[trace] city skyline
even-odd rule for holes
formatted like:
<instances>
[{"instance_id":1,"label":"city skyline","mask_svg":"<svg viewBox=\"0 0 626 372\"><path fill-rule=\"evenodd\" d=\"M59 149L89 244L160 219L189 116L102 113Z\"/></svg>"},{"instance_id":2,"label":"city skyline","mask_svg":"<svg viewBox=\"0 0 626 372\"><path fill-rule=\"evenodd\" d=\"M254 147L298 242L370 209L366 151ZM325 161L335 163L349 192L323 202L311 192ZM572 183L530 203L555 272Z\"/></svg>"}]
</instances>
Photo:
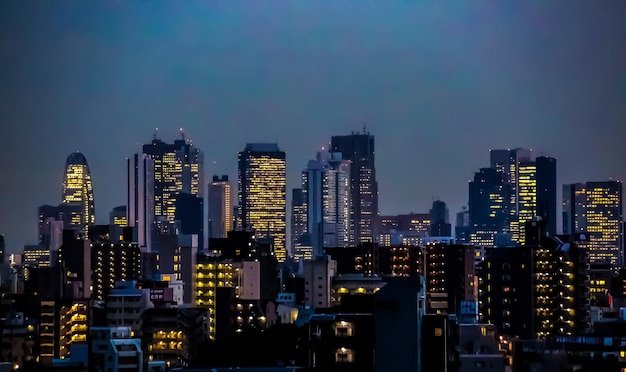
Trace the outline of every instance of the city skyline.
<instances>
[{"instance_id":1,"label":"city skyline","mask_svg":"<svg viewBox=\"0 0 626 372\"><path fill-rule=\"evenodd\" d=\"M62 178L62 163L69 152L81 151L89 161L97 207L96 223L105 223L112 208L125 204L125 159L149 139L156 126L165 141L174 139L180 126L205 154L205 175L224 174L236 180L236 153L248 142L276 142L287 154L287 191L297 186L302 165L334 136L359 131L364 120L377 143L376 165L381 215L427 212L434 197L445 201L453 216L467 201L467 182L488 160L488 149L524 147L559 160L557 187L560 196L562 184L626 179L626 147L621 144L626 123L624 57L626 26L621 21L626 5L617 3L613 12L582 4L544 5L536 18L537 5L485 4L470 8L439 5L332 6L328 12L319 4L291 5L276 13L260 4L252 14L242 8L174 7L175 19L168 18L171 9L129 4L127 14L151 14L136 20L118 12L114 5L42 5L40 14L24 5L3 4L0 13L0 51L8 64L0 72L0 116L5 144L0 150L0 168L9 174L0 194L0 234L4 234L9 253L37 241L37 206L57 202ZM237 34L223 17L243 17L244 25ZM167 20L169 38L162 39L154 27ZM228 54L228 42L241 47L240 52ZM376 20L382 10L394 23ZM487 21L499 17L494 27ZM148 63L159 59L159 66Z\"/></svg>"}]
</instances>

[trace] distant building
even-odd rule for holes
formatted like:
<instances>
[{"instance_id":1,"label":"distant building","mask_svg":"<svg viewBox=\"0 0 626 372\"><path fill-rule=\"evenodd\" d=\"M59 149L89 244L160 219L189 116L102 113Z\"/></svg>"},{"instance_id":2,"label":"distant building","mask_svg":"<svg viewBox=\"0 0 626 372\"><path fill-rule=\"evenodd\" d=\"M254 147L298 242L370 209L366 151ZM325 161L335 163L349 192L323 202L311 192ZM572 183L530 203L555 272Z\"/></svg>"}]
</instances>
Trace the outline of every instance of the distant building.
<instances>
[{"instance_id":1,"label":"distant building","mask_svg":"<svg viewBox=\"0 0 626 372\"><path fill-rule=\"evenodd\" d=\"M109 215L109 224L111 225L115 225L123 227L127 226L127 210L126 206L120 206L113 208Z\"/></svg>"},{"instance_id":2,"label":"distant building","mask_svg":"<svg viewBox=\"0 0 626 372\"><path fill-rule=\"evenodd\" d=\"M465 207L463 207L463 210L457 213L456 217L455 234L454 234L457 244L470 244L470 236L471 232L470 225L470 214L469 210Z\"/></svg>"},{"instance_id":3,"label":"distant building","mask_svg":"<svg viewBox=\"0 0 626 372\"><path fill-rule=\"evenodd\" d=\"M495 168L481 168L479 172L475 173L473 181L469 183L469 214L470 236L470 243L474 245L483 246L494 246L497 234L508 230L510 215L512 193L511 186L507 181L507 177L503 172L499 171Z\"/></svg>"},{"instance_id":4,"label":"distant building","mask_svg":"<svg viewBox=\"0 0 626 372\"><path fill-rule=\"evenodd\" d=\"M303 188L293 188L292 193L291 220L290 230L291 236L291 247L293 255L297 259L302 258L312 260L312 247L310 241L310 237L306 236L307 243L301 241L307 232L308 226L307 217L307 204L305 198L305 194ZM305 250L301 248L305 246Z\"/></svg>"},{"instance_id":5,"label":"distant building","mask_svg":"<svg viewBox=\"0 0 626 372\"><path fill-rule=\"evenodd\" d=\"M286 161L285 152L280 150L277 144L255 143L250 143L238 154L239 174L239 180L238 201L240 209L239 221L238 225L245 229L254 229L258 237L271 237L274 241L275 254L280 263L287 257L286 242Z\"/></svg>"},{"instance_id":6,"label":"distant building","mask_svg":"<svg viewBox=\"0 0 626 372\"><path fill-rule=\"evenodd\" d=\"M227 174L220 177L214 174L212 181L208 183L208 214L209 238L226 238L228 232L233 230L233 213L231 186Z\"/></svg>"},{"instance_id":7,"label":"distant building","mask_svg":"<svg viewBox=\"0 0 626 372\"><path fill-rule=\"evenodd\" d=\"M86 160L83 154L78 151L69 155L66 161L65 170L63 178L62 204L72 206L78 206L78 209L72 213L71 224L75 226L83 231L87 231L87 226L95 223L94 195L90 171Z\"/></svg>"},{"instance_id":8,"label":"distant building","mask_svg":"<svg viewBox=\"0 0 626 372\"><path fill-rule=\"evenodd\" d=\"M171 145L158 139L155 135L151 143L143 145L143 150L141 154L135 154L132 159L127 159L128 195L128 225L135 227L136 240L141 247L146 246L148 251L152 251L159 234L166 230L174 230L177 208L177 196L182 193L201 198L203 194L203 182L204 156L202 151L192 145L191 141L187 140L181 130L181 138L176 140Z\"/></svg>"},{"instance_id":9,"label":"distant building","mask_svg":"<svg viewBox=\"0 0 626 372\"><path fill-rule=\"evenodd\" d=\"M374 136L369 134L364 126L363 133L355 133L345 136L332 136L330 152L337 152L342 153L343 160L350 161L350 225L351 231L348 246L354 246L364 242L373 242L378 235L378 185L376 177L375 159Z\"/></svg>"},{"instance_id":10,"label":"distant building","mask_svg":"<svg viewBox=\"0 0 626 372\"><path fill-rule=\"evenodd\" d=\"M306 212L306 232L313 252L312 257L322 256L322 247L346 247L350 243L350 163L346 160L342 160L341 153L318 152L316 159L309 161L307 167L302 173L302 195Z\"/></svg>"},{"instance_id":11,"label":"distant building","mask_svg":"<svg viewBox=\"0 0 626 372\"><path fill-rule=\"evenodd\" d=\"M579 233L588 234L589 238L588 242L590 261L595 262L607 261L614 267L622 267L624 263L623 236L622 183L618 181L608 181L604 182L588 182L584 184L571 184L563 186L563 234L574 234Z\"/></svg>"},{"instance_id":12,"label":"distant building","mask_svg":"<svg viewBox=\"0 0 626 372\"><path fill-rule=\"evenodd\" d=\"M50 250L46 248L41 247L37 245L24 245L23 257L22 261L24 266L27 266L35 268L44 267L50 267Z\"/></svg>"}]
</instances>

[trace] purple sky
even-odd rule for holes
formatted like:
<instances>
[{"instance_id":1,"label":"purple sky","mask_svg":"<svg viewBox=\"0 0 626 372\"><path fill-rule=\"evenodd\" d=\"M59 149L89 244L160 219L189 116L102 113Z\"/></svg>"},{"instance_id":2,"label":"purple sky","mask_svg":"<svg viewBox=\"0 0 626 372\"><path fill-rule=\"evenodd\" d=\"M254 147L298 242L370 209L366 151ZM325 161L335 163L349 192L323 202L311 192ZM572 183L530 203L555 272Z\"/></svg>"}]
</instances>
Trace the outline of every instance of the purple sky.
<instances>
[{"instance_id":1,"label":"purple sky","mask_svg":"<svg viewBox=\"0 0 626 372\"><path fill-rule=\"evenodd\" d=\"M125 158L151 139L155 127L160 127L161 139L171 142L177 135L179 126L205 152L207 178L214 173L236 175L236 154L249 142L276 142L287 152L288 188L298 187L299 172L331 136L359 130L365 120L376 139L381 214L427 211L435 195L449 204L451 218L467 201L467 182L476 170L489 164L489 148L526 147L558 159L559 183L626 177L626 2L571 2L563 1L485 2L270 1L92 1L59 1L0 1L0 169L5 176L0 183L0 232L5 234L9 251L20 251L23 244L36 242L37 205L60 203L63 166L68 153L78 150L84 153L92 170L98 223L106 223L110 209L125 202Z\"/></svg>"}]
</instances>

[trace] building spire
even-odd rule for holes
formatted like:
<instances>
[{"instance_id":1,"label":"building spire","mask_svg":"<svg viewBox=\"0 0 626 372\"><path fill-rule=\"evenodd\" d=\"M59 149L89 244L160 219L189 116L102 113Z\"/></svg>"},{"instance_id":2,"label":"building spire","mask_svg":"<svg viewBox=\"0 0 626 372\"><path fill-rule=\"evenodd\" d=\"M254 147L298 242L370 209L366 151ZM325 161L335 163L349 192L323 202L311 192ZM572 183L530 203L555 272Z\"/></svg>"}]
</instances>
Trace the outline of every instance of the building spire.
<instances>
[{"instance_id":1,"label":"building spire","mask_svg":"<svg viewBox=\"0 0 626 372\"><path fill-rule=\"evenodd\" d=\"M367 131L367 122L363 122L363 134L368 134Z\"/></svg>"}]
</instances>

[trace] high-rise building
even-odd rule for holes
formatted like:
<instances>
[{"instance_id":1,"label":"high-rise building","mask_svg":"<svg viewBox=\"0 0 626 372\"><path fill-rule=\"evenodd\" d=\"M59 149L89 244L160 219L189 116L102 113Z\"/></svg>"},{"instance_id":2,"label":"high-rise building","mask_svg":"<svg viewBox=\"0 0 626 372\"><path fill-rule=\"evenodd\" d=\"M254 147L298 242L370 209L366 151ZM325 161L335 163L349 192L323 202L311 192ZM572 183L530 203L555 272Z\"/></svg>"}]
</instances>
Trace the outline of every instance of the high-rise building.
<instances>
[{"instance_id":1,"label":"high-rise building","mask_svg":"<svg viewBox=\"0 0 626 372\"><path fill-rule=\"evenodd\" d=\"M432 314L460 314L462 302L469 302L476 301L474 278L475 273L474 262L475 250L473 246L465 245L452 245L437 243L426 246L426 257L425 274L427 285L427 313Z\"/></svg>"},{"instance_id":2,"label":"high-rise building","mask_svg":"<svg viewBox=\"0 0 626 372\"><path fill-rule=\"evenodd\" d=\"M291 222L290 228L291 238L291 250L295 256L298 252L296 250L301 238L307 231L307 210L303 190L302 188L294 188L292 191Z\"/></svg>"},{"instance_id":3,"label":"high-rise building","mask_svg":"<svg viewBox=\"0 0 626 372\"><path fill-rule=\"evenodd\" d=\"M350 161L350 234L349 245L353 246L363 242L372 242L377 235L378 209L378 185L376 180L375 159L374 136L369 134L364 126L364 133L353 133L347 136L334 136L331 140L331 152L341 152L344 160Z\"/></svg>"},{"instance_id":4,"label":"high-rise building","mask_svg":"<svg viewBox=\"0 0 626 372\"><path fill-rule=\"evenodd\" d=\"M274 251L279 262L284 261L287 255L285 243L286 235L286 159L285 152L280 150L277 144L259 143L248 143L243 151L238 153L238 202L240 210L238 225L245 229L254 229L259 237L272 237L274 241Z\"/></svg>"},{"instance_id":5,"label":"high-rise building","mask_svg":"<svg viewBox=\"0 0 626 372\"><path fill-rule=\"evenodd\" d=\"M510 185L506 180L505 174L495 168L481 168L479 172L475 173L474 180L469 183L469 209L470 243L479 246L494 246L496 234L508 230L509 213L510 203L510 194L511 190Z\"/></svg>"},{"instance_id":6,"label":"high-rise building","mask_svg":"<svg viewBox=\"0 0 626 372\"><path fill-rule=\"evenodd\" d=\"M228 232L233 230L233 224L231 186L227 174L221 177L214 175L212 180L208 185L208 218L209 238L225 238Z\"/></svg>"},{"instance_id":7,"label":"high-rise building","mask_svg":"<svg viewBox=\"0 0 626 372\"><path fill-rule=\"evenodd\" d=\"M533 161L531 150L517 148L513 150L490 150L491 168L481 170L475 177L474 184L470 186L470 199L475 200L470 207L470 214L475 216L479 219L498 217L498 221L506 214L506 224L493 231L485 231L481 230L473 231L472 243L482 245L495 245L495 234L509 235L512 240L520 244L524 244L524 227L526 222L538 215L547 222L547 233L552 235L556 234L556 159L548 157L539 157ZM497 192L484 193L485 188L497 188L502 189ZM473 207L478 208L478 212L472 212ZM498 172L502 177L495 176Z\"/></svg>"},{"instance_id":8,"label":"high-rise building","mask_svg":"<svg viewBox=\"0 0 626 372\"><path fill-rule=\"evenodd\" d=\"M128 195L128 225L135 227L139 245L144 246L151 251L160 232L174 230L174 225L176 218L176 201L179 194L184 193L200 198L203 184L203 153L190 142L181 131L181 138L176 140L171 144L163 142L155 136L150 144L144 144L142 154L135 154L132 159L127 159Z\"/></svg>"},{"instance_id":9,"label":"high-rise building","mask_svg":"<svg viewBox=\"0 0 626 372\"><path fill-rule=\"evenodd\" d=\"M435 237L451 236L451 225L448 223L449 219L449 212L444 201L437 200L433 202L432 210L431 208L430 213L430 217L431 221L430 230L430 236Z\"/></svg>"},{"instance_id":10,"label":"high-rise building","mask_svg":"<svg viewBox=\"0 0 626 372\"><path fill-rule=\"evenodd\" d=\"M306 233L310 240L314 257L323 255L322 247L345 247L349 245L349 226L350 222L349 207L349 195L350 191L349 174L349 162L341 159L341 153L334 153L320 152L314 160L309 161L307 167L302 173L302 190L307 218Z\"/></svg>"},{"instance_id":11,"label":"high-rise building","mask_svg":"<svg viewBox=\"0 0 626 372\"><path fill-rule=\"evenodd\" d=\"M585 333L589 327L589 264L587 250L575 235L558 236L558 238L546 237L546 220L533 220L526 223L526 245L504 249L494 248L488 249L484 261L479 264L479 313L480 321L496 325L499 331L507 335L524 339L541 338L558 335L575 335Z\"/></svg>"},{"instance_id":12,"label":"high-rise building","mask_svg":"<svg viewBox=\"0 0 626 372\"><path fill-rule=\"evenodd\" d=\"M90 171L86 159L83 154L79 152L71 153L67 158L63 180L62 199L62 204L67 205L79 206L72 215L71 220L71 224L84 231L87 231L87 226L95 223L94 195Z\"/></svg>"},{"instance_id":13,"label":"high-rise building","mask_svg":"<svg viewBox=\"0 0 626 372\"><path fill-rule=\"evenodd\" d=\"M593 263L603 261L609 262L615 267L623 265L623 229L622 194L622 183L618 181L607 181L603 182L588 182L584 184L569 184L563 186L563 232L567 234L584 233L590 235L588 244L590 260Z\"/></svg>"},{"instance_id":14,"label":"high-rise building","mask_svg":"<svg viewBox=\"0 0 626 372\"><path fill-rule=\"evenodd\" d=\"M123 227L127 226L127 211L126 206L120 206L113 208L109 215L109 224L111 225L115 225Z\"/></svg>"},{"instance_id":15,"label":"high-rise building","mask_svg":"<svg viewBox=\"0 0 626 372\"><path fill-rule=\"evenodd\" d=\"M470 213L466 206L461 211L457 213L456 217L455 234L455 241L459 244L470 244Z\"/></svg>"}]
</instances>

